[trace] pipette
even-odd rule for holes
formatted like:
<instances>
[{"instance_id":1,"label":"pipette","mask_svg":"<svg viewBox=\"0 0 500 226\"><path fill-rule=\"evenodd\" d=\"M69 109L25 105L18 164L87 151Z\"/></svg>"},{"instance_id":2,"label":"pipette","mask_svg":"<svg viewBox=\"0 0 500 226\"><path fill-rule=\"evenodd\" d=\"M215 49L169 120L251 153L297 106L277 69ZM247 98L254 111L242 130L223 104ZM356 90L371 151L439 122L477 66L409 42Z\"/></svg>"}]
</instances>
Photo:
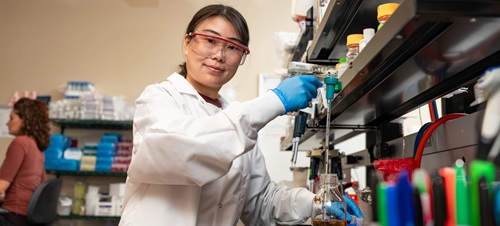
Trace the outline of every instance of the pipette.
<instances>
[{"instance_id":1,"label":"pipette","mask_svg":"<svg viewBox=\"0 0 500 226\"><path fill-rule=\"evenodd\" d=\"M295 168L297 159L298 149L299 143L302 135L304 134L307 121L307 113L301 112L300 111L296 117L295 115L295 120L293 136L292 143L292 151L291 168L292 171Z\"/></svg>"},{"instance_id":2,"label":"pipette","mask_svg":"<svg viewBox=\"0 0 500 226\"><path fill-rule=\"evenodd\" d=\"M328 76L324 78L324 82L326 85L325 90L326 88L327 110L327 115L325 133L326 134L325 141L325 152L326 150L325 157L325 173L328 174L330 169L329 164L329 143L331 119L331 105L334 97L334 93L338 93L339 92L341 87L340 88L341 83L339 82L338 78L336 78L334 73L329 73L329 76Z\"/></svg>"},{"instance_id":3,"label":"pipette","mask_svg":"<svg viewBox=\"0 0 500 226\"><path fill-rule=\"evenodd\" d=\"M297 160L298 148L300 140L305 131L307 125L308 113L304 112L301 109L295 117L294 129L292 141L292 150L291 169L295 168L296 162ZM322 76L325 72L327 67L322 65L318 65L306 63L298 62L290 62L288 71L291 76L306 74L317 76ZM295 114L295 112L292 113Z\"/></svg>"}]
</instances>

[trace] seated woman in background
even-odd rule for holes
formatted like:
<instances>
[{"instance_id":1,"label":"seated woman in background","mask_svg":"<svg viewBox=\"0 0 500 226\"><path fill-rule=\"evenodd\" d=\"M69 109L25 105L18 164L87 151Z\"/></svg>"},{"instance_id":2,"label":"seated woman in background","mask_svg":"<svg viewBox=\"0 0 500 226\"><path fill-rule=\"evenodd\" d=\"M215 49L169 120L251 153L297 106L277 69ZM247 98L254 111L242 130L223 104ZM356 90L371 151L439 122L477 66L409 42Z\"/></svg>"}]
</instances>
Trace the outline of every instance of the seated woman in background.
<instances>
[{"instance_id":1,"label":"seated woman in background","mask_svg":"<svg viewBox=\"0 0 500 226\"><path fill-rule=\"evenodd\" d=\"M0 169L0 193L4 199L2 207L10 212L0 214L0 225L13 225L20 226L29 225L26 217L28 204L33 193L37 187L45 180L46 176L44 166L44 156L43 151L48 148L50 140L50 129L48 111L47 105L41 101L22 98L15 103L11 112L9 121L6 124L9 130L9 134L15 136L8 148L6 154L4 161Z\"/></svg>"}]
</instances>

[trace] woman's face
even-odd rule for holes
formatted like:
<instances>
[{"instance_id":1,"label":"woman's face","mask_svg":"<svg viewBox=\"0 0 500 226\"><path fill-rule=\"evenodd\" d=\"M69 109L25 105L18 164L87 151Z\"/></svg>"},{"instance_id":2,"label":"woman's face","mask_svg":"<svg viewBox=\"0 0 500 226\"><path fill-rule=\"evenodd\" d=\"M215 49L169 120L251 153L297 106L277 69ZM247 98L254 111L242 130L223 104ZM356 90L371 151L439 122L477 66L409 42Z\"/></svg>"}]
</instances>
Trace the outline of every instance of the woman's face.
<instances>
[{"instance_id":1,"label":"woman's face","mask_svg":"<svg viewBox=\"0 0 500 226\"><path fill-rule=\"evenodd\" d=\"M216 98L217 94L221 87L233 78L240 64L235 64L228 58L228 54L222 51L215 52L213 55L207 56L202 55L195 49L199 47L198 43L202 40L200 36L196 36L191 39L187 34L184 41L184 51L186 58L186 62L187 74L186 78L194 87L197 91L209 97ZM220 36L233 41L237 41L242 40L238 36L235 29L231 23L222 17L211 17L202 22L195 31L196 32L212 35Z\"/></svg>"},{"instance_id":2,"label":"woman's face","mask_svg":"<svg viewBox=\"0 0 500 226\"><path fill-rule=\"evenodd\" d=\"M23 124L23 121L19 116L13 109L10 114L10 118L9 121L5 124L7 125L9 130L9 134L15 136L19 135L21 129Z\"/></svg>"}]
</instances>

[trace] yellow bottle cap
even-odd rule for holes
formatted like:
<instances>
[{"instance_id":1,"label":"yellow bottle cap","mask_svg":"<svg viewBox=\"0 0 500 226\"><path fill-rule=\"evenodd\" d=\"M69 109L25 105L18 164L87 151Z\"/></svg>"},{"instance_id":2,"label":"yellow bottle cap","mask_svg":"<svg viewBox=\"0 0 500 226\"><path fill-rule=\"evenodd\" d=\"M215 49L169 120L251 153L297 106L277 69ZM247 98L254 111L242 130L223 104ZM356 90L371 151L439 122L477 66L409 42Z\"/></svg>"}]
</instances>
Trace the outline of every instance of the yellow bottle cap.
<instances>
[{"instance_id":1,"label":"yellow bottle cap","mask_svg":"<svg viewBox=\"0 0 500 226\"><path fill-rule=\"evenodd\" d=\"M392 15L397 8L398 8L399 4L397 3L385 3L387 4L382 4L378 6L377 11L377 19L378 19L383 16L390 15Z\"/></svg>"},{"instance_id":2,"label":"yellow bottle cap","mask_svg":"<svg viewBox=\"0 0 500 226\"><path fill-rule=\"evenodd\" d=\"M363 35L361 34L352 34L347 36L347 41L346 45L349 46L351 44L357 44L363 39Z\"/></svg>"},{"instance_id":3,"label":"yellow bottle cap","mask_svg":"<svg viewBox=\"0 0 500 226\"><path fill-rule=\"evenodd\" d=\"M338 69L340 65L340 63L337 63L335 67L338 72Z\"/></svg>"}]
</instances>

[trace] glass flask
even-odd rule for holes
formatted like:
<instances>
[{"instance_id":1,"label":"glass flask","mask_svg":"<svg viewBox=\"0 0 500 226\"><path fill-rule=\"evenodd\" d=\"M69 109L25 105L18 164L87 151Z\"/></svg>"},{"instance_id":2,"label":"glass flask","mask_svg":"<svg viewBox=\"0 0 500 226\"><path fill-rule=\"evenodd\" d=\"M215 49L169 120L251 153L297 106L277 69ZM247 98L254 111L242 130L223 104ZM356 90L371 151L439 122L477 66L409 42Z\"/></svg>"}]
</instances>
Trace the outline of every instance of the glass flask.
<instances>
[{"instance_id":1,"label":"glass flask","mask_svg":"<svg viewBox=\"0 0 500 226\"><path fill-rule=\"evenodd\" d=\"M346 204L339 189L339 182L338 178L336 174L320 174L320 183L321 189L317 192L315 197L313 201L311 217L311 226L346 226ZM330 213L326 210L329 205L331 205L339 211L343 211L343 218ZM341 210L340 207L344 207Z\"/></svg>"}]
</instances>

